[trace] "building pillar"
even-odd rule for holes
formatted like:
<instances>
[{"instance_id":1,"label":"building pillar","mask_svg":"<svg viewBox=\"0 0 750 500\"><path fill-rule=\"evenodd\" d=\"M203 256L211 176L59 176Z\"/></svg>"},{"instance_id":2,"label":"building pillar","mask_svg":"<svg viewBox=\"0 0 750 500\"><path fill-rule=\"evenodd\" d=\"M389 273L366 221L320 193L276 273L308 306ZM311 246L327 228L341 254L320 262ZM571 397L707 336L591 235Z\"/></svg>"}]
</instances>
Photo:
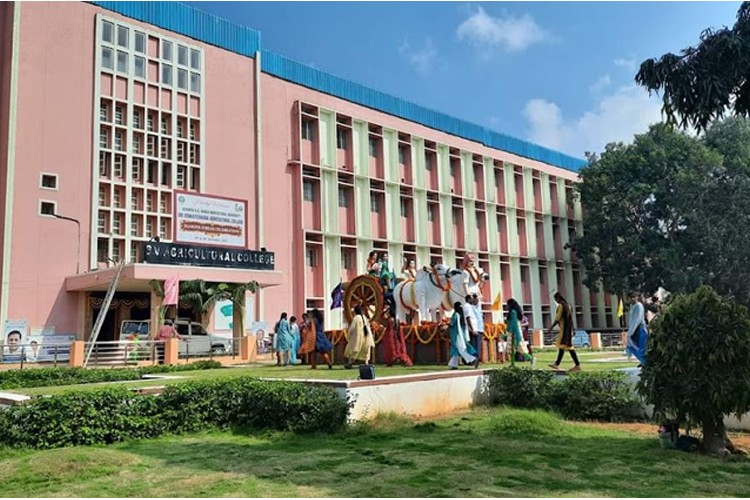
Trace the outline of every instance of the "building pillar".
<instances>
[{"instance_id":1,"label":"building pillar","mask_svg":"<svg viewBox=\"0 0 750 500\"><path fill-rule=\"evenodd\" d=\"M249 333L245 336L241 337L240 342L240 356L243 361L247 361L253 363L257 361L257 348L256 333Z\"/></svg>"},{"instance_id":2,"label":"building pillar","mask_svg":"<svg viewBox=\"0 0 750 500\"><path fill-rule=\"evenodd\" d=\"M543 330L532 330L531 340L532 348L544 348L544 343Z\"/></svg>"},{"instance_id":3,"label":"building pillar","mask_svg":"<svg viewBox=\"0 0 750 500\"><path fill-rule=\"evenodd\" d=\"M590 339L590 346L592 350L600 350L602 345L601 342L601 334L598 332L594 332L589 335Z\"/></svg>"},{"instance_id":4,"label":"building pillar","mask_svg":"<svg viewBox=\"0 0 750 500\"><path fill-rule=\"evenodd\" d=\"M152 289L150 292L150 337L153 338L158 330L159 326L159 309L162 300Z\"/></svg>"},{"instance_id":5,"label":"building pillar","mask_svg":"<svg viewBox=\"0 0 750 500\"><path fill-rule=\"evenodd\" d=\"M77 340L72 342L70 347L69 366L72 367L83 367L84 363L85 353L85 342L81 340Z\"/></svg>"},{"instance_id":6,"label":"building pillar","mask_svg":"<svg viewBox=\"0 0 750 500\"><path fill-rule=\"evenodd\" d=\"M179 339L175 338L170 338L165 340L164 365L172 365L177 364L178 359L179 355Z\"/></svg>"}]
</instances>

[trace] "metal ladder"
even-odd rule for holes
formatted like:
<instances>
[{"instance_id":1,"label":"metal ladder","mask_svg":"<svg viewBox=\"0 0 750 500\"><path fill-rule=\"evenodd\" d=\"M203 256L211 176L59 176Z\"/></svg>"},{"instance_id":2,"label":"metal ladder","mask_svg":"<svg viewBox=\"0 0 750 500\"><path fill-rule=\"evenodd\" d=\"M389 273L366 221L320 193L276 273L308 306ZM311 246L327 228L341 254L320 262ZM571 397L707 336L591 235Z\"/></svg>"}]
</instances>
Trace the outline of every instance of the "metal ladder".
<instances>
[{"instance_id":1,"label":"metal ladder","mask_svg":"<svg viewBox=\"0 0 750 500\"><path fill-rule=\"evenodd\" d=\"M102 326L107 314L117 287L122 271L125 265L126 261L123 259L120 263L116 274L112 282L111 282L103 303L93 328L92 334L89 340L89 344L84 361L83 365L84 369L88 364L92 352L95 346Z\"/></svg>"}]
</instances>

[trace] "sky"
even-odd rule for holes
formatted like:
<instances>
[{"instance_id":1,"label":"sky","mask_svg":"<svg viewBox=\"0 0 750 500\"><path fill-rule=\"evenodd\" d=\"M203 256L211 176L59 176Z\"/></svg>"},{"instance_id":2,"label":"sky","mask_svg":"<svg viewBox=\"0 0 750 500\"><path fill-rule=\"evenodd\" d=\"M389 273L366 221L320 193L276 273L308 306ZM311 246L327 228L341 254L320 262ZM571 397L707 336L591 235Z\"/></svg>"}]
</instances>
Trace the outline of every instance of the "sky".
<instances>
[{"instance_id":1,"label":"sky","mask_svg":"<svg viewBox=\"0 0 750 500\"><path fill-rule=\"evenodd\" d=\"M186 2L195 7L260 31L263 47L319 69L464 120L582 158L586 151L601 152L609 141L631 142L634 134L645 132L650 124L660 121L660 100L635 85L634 76L641 61L696 44L703 29L733 25L740 2Z\"/></svg>"}]
</instances>

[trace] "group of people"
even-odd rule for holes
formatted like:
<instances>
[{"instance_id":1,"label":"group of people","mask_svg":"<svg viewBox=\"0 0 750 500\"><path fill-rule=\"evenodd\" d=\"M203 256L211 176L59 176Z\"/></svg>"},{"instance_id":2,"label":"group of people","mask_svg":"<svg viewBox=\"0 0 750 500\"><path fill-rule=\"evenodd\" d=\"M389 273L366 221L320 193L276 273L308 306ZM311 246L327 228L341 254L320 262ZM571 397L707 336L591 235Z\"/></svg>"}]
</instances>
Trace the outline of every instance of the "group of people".
<instances>
[{"instance_id":1,"label":"group of people","mask_svg":"<svg viewBox=\"0 0 750 500\"><path fill-rule=\"evenodd\" d=\"M318 354L320 354L324 362L332 369L331 352L334 346L325 334L323 323L323 315L318 309L314 309L309 314L302 314L302 322L298 324L296 316L288 317L287 312L282 313L279 320L274 327L273 347L277 358L277 366L285 366L298 364L303 362L310 365L312 369L316 369Z\"/></svg>"}]
</instances>

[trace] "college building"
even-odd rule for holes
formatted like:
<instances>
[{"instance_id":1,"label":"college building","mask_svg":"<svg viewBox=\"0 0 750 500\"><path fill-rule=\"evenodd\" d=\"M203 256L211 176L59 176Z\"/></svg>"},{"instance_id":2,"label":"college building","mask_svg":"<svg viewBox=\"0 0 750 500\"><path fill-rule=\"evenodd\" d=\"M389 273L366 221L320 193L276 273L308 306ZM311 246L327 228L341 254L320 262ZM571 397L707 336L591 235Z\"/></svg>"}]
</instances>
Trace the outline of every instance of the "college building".
<instances>
[{"instance_id":1,"label":"college building","mask_svg":"<svg viewBox=\"0 0 750 500\"><path fill-rule=\"evenodd\" d=\"M234 283L257 280L263 288L249 299L250 321L274 321L283 310L298 315L314 306L325 311L327 328L342 327L341 310L329 311L331 289L364 272L370 250L387 251L397 272L404 258L415 259L418 266L441 261L456 267L465 253L473 252L491 280L484 290L488 322L501 320L488 306L499 291L525 305L535 329L548 326L555 306L550 294L559 289L575 306L577 327L603 329L617 325L616 298L583 287L584 270L566 245L582 229L580 205L570 203L578 171L584 161L468 123L315 69L263 48L257 31L174 2L0 3L0 321L27 321L30 329L88 338L111 280L121 270L119 285L99 339L115 340L121 321L154 318L159 301L150 282L174 277Z\"/></svg>"}]
</instances>

